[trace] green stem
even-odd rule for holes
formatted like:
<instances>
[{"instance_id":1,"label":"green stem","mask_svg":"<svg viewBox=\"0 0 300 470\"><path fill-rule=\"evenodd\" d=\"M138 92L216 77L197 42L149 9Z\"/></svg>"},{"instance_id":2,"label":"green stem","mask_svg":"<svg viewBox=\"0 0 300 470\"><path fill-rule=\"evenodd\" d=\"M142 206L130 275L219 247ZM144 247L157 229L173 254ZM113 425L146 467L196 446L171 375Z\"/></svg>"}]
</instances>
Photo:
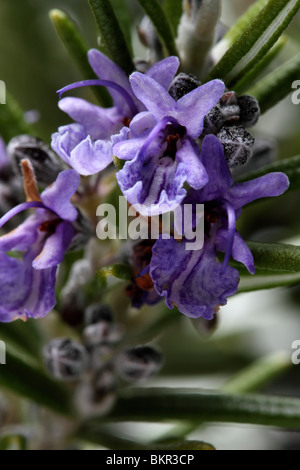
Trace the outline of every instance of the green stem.
<instances>
[{"instance_id":1,"label":"green stem","mask_svg":"<svg viewBox=\"0 0 300 470\"><path fill-rule=\"evenodd\" d=\"M33 127L25 121L23 111L17 102L10 93L6 89L6 104L0 104L0 134L3 139L7 142L11 139L17 135L22 134L31 134L35 135L36 133Z\"/></svg>"}]
</instances>

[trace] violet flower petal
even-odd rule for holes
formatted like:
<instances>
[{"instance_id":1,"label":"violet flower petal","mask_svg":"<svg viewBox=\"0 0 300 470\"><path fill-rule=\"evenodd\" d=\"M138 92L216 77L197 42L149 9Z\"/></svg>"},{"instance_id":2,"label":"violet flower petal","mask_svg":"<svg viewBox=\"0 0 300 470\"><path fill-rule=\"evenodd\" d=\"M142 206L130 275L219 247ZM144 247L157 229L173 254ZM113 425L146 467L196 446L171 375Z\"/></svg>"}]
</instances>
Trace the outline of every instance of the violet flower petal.
<instances>
[{"instance_id":1,"label":"violet flower petal","mask_svg":"<svg viewBox=\"0 0 300 470\"><path fill-rule=\"evenodd\" d=\"M64 258L67 249L71 242L74 235L74 230L72 226L69 222L61 222L57 227L55 233L48 237L45 242L42 250L39 254L34 260L32 264L32 268L39 270L51 268L56 266L62 262Z\"/></svg>"},{"instance_id":2,"label":"violet flower petal","mask_svg":"<svg viewBox=\"0 0 300 470\"><path fill-rule=\"evenodd\" d=\"M41 199L44 205L55 213L63 220L67 220L71 222L76 220L78 213L76 208L71 204L70 199L72 195L76 192L80 182L80 177L76 171L72 170L65 170L59 174L55 182L41 193Z\"/></svg>"}]
</instances>

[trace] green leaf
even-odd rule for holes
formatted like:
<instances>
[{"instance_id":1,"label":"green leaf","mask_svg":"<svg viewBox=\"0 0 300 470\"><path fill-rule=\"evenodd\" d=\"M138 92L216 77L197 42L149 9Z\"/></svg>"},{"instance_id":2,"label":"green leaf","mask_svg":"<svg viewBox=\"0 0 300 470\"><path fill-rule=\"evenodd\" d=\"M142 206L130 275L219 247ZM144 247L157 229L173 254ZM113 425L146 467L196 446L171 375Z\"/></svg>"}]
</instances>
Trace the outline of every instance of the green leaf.
<instances>
[{"instance_id":1,"label":"green leaf","mask_svg":"<svg viewBox=\"0 0 300 470\"><path fill-rule=\"evenodd\" d=\"M102 285L106 285L107 279L108 276L112 276L123 280L130 280L133 274L133 269L131 265L124 263L117 263L115 264L100 268L97 272L97 276Z\"/></svg>"},{"instance_id":2,"label":"green leaf","mask_svg":"<svg viewBox=\"0 0 300 470\"><path fill-rule=\"evenodd\" d=\"M121 28L125 37L129 51L130 51L131 55L133 54L132 45L132 39L131 35L132 21L129 10L127 2L123 0L111 0L112 5Z\"/></svg>"},{"instance_id":3,"label":"green leaf","mask_svg":"<svg viewBox=\"0 0 300 470\"><path fill-rule=\"evenodd\" d=\"M56 381L51 378L38 368L34 367L27 362L14 354L7 347L6 356L6 365L1 365L0 378L0 386L8 389L38 404L46 407L60 414L67 416L72 416L72 410L70 396L66 388Z\"/></svg>"},{"instance_id":4,"label":"green leaf","mask_svg":"<svg viewBox=\"0 0 300 470\"><path fill-rule=\"evenodd\" d=\"M163 9L158 0L138 0L139 3L151 20L157 32L160 39L164 45L168 55L173 55L177 56L178 54L175 43L175 39L172 27Z\"/></svg>"},{"instance_id":5,"label":"green leaf","mask_svg":"<svg viewBox=\"0 0 300 470\"><path fill-rule=\"evenodd\" d=\"M300 247L288 244L276 243L277 244L256 242L247 242L247 243L254 257L255 267L265 270L272 271L276 273L284 272L289 273L296 272L300 272Z\"/></svg>"},{"instance_id":6,"label":"green leaf","mask_svg":"<svg viewBox=\"0 0 300 470\"><path fill-rule=\"evenodd\" d=\"M133 421L164 422L172 420L188 420L195 423L210 422L227 422L275 426L294 429L300 429L300 399L294 398L273 396L232 394L201 391L197 389L175 389L145 388L141 389L131 389L121 395L109 418L115 421Z\"/></svg>"},{"instance_id":7,"label":"green leaf","mask_svg":"<svg viewBox=\"0 0 300 470\"><path fill-rule=\"evenodd\" d=\"M228 88L233 88L236 83L243 78L244 75L263 58L276 42L287 27L299 9L300 5L300 0L269 0L268 4L262 10L245 30L242 35L223 56L210 73L210 79L219 78L223 79Z\"/></svg>"},{"instance_id":8,"label":"green leaf","mask_svg":"<svg viewBox=\"0 0 300 470\"><path fill-rule=\"evenodd\" d=\"M89 0L89 3L99 28L101 36L101 40L103 43L107 52L112 60L122 68L128 75L134 71L135 69L124 35L121 29L111 4L110 0Z\"/></svg>"},{"instance_id":9,"label":"green leaf","mask_svg":"<svg viewBox=\"0 0 300 470\"><path fill-rule=\"evenodd\" d=\"M272 381L279 376L286 372L292 365L290 354L284 351L273 353L256 361L251 365L240 371L228 380L222 387L222 391L226 393L247 393L256 391Z\"/></svg>"},{"instance_id":10,"label":"green leaf","mask_svg":"<svg viewBox=\"0 0 300 470\"><path fill-rule=\"evenodd\" d=\"M267 4L269 0L257 0L254 4L250 6L244 14L240 16L236 23L232 26L221 41L217 44L213 50L214 56L220 59L224 54L240 37L246 29L255 18L260 12Z\"/></svg>"},{"instance_id":11,"label":"green leaf","mask_svg":"<svg viewBox=\"0 0 300 470\"><path fill-rule=\"evenodd\" d=\"M259 103L262 114L269 110L293 91L291 88L293 82L300 78L300 54L297 55L260 80L254 87L247 91L247 93L256 97Z\"/></svg>"},{"instance_id":12,"label":"green leaf","mask_svg":"<svg viewBox=\"0 0 300 470\"><path fill-rule=\"evenodd\" d=\"M283 35L276 43L272 48L257 65L252 68L235 86L235 91L240 94L244 92L254 83L258 81L260 75L277 56L280 52L287 42L287 36Z\"/></svg>"},{"instance_id":13,"label":"green leaf","mask_svg":"<svg viewBox=\"0 0 300 470\"><path fill-rule=\"evenodd\" d=\"M60 38L68 53L81 73L84 79L89 79L98 78L91 67L88 61L87 55L89 48L79 32L75 24L67 14L62 11L57 9L53 9L48 13ZM111 98L107 91L104 87L92 87L92 91L102 106L110 106L112 102Z\"/></svg>"},{"instance_id":14,"label":"green leaf","mask_svg":"<svg viewBox=\"0 0 300 470\"><path fill-rule=\"evenodd\" d=\"M174 35L176 36L177 31L180 20L182 13L182 0L164 0L163 4L163 8L168 19L172 27Z\"/></svg>"},{"instance_id":15,"label":"green leaf","mask_svg":"<svg viewBox=\"0 0 300 470\"><path fill-rule=\"evenodd\" d=\"M271 172L284 172L288 176L290 183L289 190L295 190L300 189L300 155L278 161L271 164L259 170L253 172L243 177L238 180L239 182L253 179L264 175Z\"/></svg>"},{"instance_id":16,"label":"green leaf","mask_svg":"<svg viewBox=\"0 0 300 470\"><path fill-rule=\"evenodd\" d=\"M30 319L25 322L21 320L17 320L11 323L0 323L0 339L12 345L13 347L18 349L21 353L29 355L36 360L40 358L43 345L43 335L40 330L38 324L38 320Z\"/></svg>"},{"instance_id":17,"label":"green leaf","mask_svg":"<svg viewBox=\"0 0 300 470\"><path fill-rule=\"evenodd\" d=\"M15 99L14 99L7 89L6 92L6 104L0 104L0 136L4 139L6 143L11 139L17 135L22 134L31 134L36 135L34 128L25 121L23 112L21 108Z\"/></svg>"}]
</instances>

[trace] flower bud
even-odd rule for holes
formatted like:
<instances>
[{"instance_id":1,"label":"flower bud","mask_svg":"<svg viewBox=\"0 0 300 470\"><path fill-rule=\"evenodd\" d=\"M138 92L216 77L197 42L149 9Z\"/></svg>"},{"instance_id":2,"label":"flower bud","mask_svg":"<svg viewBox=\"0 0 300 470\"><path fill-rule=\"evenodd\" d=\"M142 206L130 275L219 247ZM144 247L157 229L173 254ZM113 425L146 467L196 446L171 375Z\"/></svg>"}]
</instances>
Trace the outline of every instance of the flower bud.
<instances>
[{"instance_id":1,"label":"flower bud","mask_svg":"<svg viewBox=\"0 0 300 470\"><path fill-rule=\"evenodd\" d=\"M88 356L86 350L82 345L71 339L65 338L55 338L48 343L44 350L44 357L46 366L53 376L61 380L70 381L79 379L88 367Z\"/></svg>"},{"instance_id":2,"label":"flower bud","mask_svg":"<svg viewBox=\"0 0 300 470\"><path fill-rule=\"evenodd\" d=\"M260 116L260 109L258 101L252 96L247 95L243 95L238 97L238 103L240 110L240 123L246 127L250 127L256 124Z\"/></svg>"},{"instance_id":3,"label":"flower bud","mask_svg":"<svg viewBox=\"0 0 300 470\"><path fill-rule=\"evenodd\" d=\"M24 159L29 159L32 165L38 182L41 186L46 186L52 183L63 169L54 154L46 144L41 139L28 135L20 135L13 138L9 143L7 149L9 154L18 173L22 174L20 163Z\"/></svg>"},{"instance_id":4,"label":"flower bud","mask_svg":"<svg viewBox=\"0 0 300 470\"><path fill-rule=\"evenodd\" d=\"M120 375L125 381L133 382L149 378L156 374L162 365L162 356L159 351L151 346L143 345L144 346L139 346L123 351L118 358L116 365Z\"/></svg>"},{"instance_id":5,"label":"flower bud","mask_svg":"<svg viewBox=\"0 0 300 470\"><path fill-rule=\"evenodd\" d=\"M227 160L229 167L234 167L246 164L251 157L254 144L255 140L247 130L242 126L234 126L232 127L224 127L217 133L217 137L223 145L225 156Z\"/></svg>"},{"instance_id":6,"label":"flower bud","mask_svg":"<svg viewBox=\"0 0 300 470\"><path fill-rule=\"evenodd\" d=\"M169 93L173 99L177 101L185 95L187 94L201 85L201 83L196 76L195 76L191 74L179 73L172 81L172 82L169 89Z\"/></svg>"},{"instance_id":7,"label":"flower bud","mask_svg":"<svg viewBox=\"0 0 300 470\"><path fill-rule=\"evenodd\" d=\"M106 304L92 304L86 309L85 314L85 323L86 325L90 325L95 324L101 321L104 321L111 324L113 321L113 314L112 310L110 306Z\"/></svg>"}]
</instances>

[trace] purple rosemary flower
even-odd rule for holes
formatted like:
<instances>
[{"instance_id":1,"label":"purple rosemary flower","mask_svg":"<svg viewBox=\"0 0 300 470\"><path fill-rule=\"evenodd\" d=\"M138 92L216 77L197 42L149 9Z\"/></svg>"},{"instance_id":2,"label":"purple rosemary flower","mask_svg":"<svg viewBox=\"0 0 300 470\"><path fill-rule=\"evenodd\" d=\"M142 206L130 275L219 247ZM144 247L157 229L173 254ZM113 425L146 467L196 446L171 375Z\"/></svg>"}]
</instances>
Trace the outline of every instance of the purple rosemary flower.
<instances>
[{"instance_id":1,"label":"purple rosemary flower","mask_svg":"<svg viewBox=\"0 0 300 470\"><path fill-rule=\"evenodd\" d=\"M148 76L135 71L130 78L131 86L136 96L145 106L149 113L140 113L133 119L127 132L127 139L114 145L114 155L120 159L128 160L117 175L118 182L124 195L132 205L142 205L146 207L137 209L144 215L156 215L174 208L182 202L186 195L183 185L187 182L193 189L201 189L208 181L207 173L201 161L199 148L195 140L202 134L204 117L213 106L218 102L224 91L224 83L219 80L214 80L196 88L176 101L170 95L161 85Z\"/></svg>"},{"instance_id":2,"label":"purple rosemary flower","mask_svg":"<svg viewBox=\"0 0 300 470\"><path fill-rule=\"evenodd\" d=\"M283 173L274 172L244 183L234 183L224 155L223 146L215 136L210 135L204 138L202 149L202 162L206 169L209 179L208 185L198 191L191 190L184 203L204 203L205 213L205 225L204 244L201 250L195 251L188 251L185 246L186 240L179 242L172 238L168 240L158 239L153 248L153 253L150 265L150 274L157 292L164 297L169 308L176 305L182 313L192 318L203 317L208 320L213 318L214 313L218 310L220 305L226 305L226 297L232 295L237 291L239 280L239 275L238 271L227 265L231 256L237 261L243 263L252 275L255 270L253 257L249 248L235 228L236 219L241 215L241 207L259 198L278 196L288 189L289 183L287 176ZM223 264L217 258L217 252L225 252Z\"/></svg>"},{"instance_id":3,"label":"purple rosemary flower","mask_svg":"<svg viewBox=\"0 0 300 470\"><path fill-rule=\"evenodd\" d=\"M79 184L79 175L73 170L67 170L60 173L55 182L40 194L38 193L31 165L28 160L23 160L22 164L24 176L24 185L28 201L17 206L0 219L0 228L15 215L27 209L35 208L36 212L14 230L0 237L0 298L2 299L0 309L0 321L7 322L20 318L25 320L31 317L37 318L42 317L52 310L56 303L56 298L54 289L57 266L61 263L75 233L71 223L76 220L78 213L69 200L75 192Z\"/></svg>"},{"instance_id":4,"label":"purple rosemary flower","mask_svg":"<svg viewBox=\"0 0 300 470\"><path fill-rule=\"evenodd\" d=\"M60 95L66 91L83 86L94 85L107 86L113 100L113 108L102 108L79 98L69 97L62 99L59 103L59 107L73 119L75 123L60 127L57 133L52 134L52 148L64 161L82 175L89 175L97 173L107 167L112 161L112 149L111 136L115 136L114 141L124 140L124 131L120 132L136 114L145 109L142 103L136 98L131 89L128 77L121 68L96 49L91 49L88 54L89 63L100 79L82 81L68 86L60 90ZM179 66L179 61L177 57L169 57L157 63L145 73L167 90Z\"/></svg>"}]
</instances>

